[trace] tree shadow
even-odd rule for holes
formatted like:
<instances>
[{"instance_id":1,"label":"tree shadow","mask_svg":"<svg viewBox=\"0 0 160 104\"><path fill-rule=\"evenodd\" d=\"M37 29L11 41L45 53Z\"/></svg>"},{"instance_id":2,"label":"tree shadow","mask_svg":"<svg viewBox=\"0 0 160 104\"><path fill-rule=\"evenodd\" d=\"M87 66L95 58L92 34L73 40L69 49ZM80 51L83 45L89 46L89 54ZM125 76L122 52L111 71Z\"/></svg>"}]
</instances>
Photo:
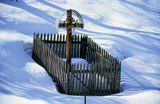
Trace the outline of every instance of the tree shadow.
<instances>
[{"instance_id":1,"label":"tree shadow","mask_svg":"<svg viewBox=\"0 0 160 104\"><path fill-rule=\"evenodd\" d=\"M5 0L2 0L1 2L8 5L20 8L33 14L49 22L50 23L54 24L56 19L56 18L53 17L38 9L28 5L22 0L18 1L19 2L14 2L12 3Z\"/></svg>"},{"instance_id":2,"label":"tree shadow","mask_svg":"<svg viewBox=\"0 0 160 104\"><path fill-rule=\"evenodd\" d=\"M136 6L136 4L134 3L135 5L132 5L132 3L131 4L130 3L127 3L125 2L126 0L120 0L122 5L125 6L126 8L132 11L135 13L135 15L142 15L142 16L145 16L145 18L146 18L153 23L154 23L154 27L156 25L157 27L160 24L160 21L158 21L159 20L159 17L158 16L160 16L160 13L159 12L157 18L154 17L151 17L151 15L148 15L146 16L146 14L142 12L132 8L130 5L132 5L132 6L139 8L139 7ZM148 11L148 9L144 11L150 14L150 11ZM144 9L142 9L143 11ZM129 1L126 1L129 2ZM149 16L147 17L147 16ZM141 8L140 9L141 9ZM122 12L121 12L122 13ZM152 12L151 12L152 13Z\"/></svg>"},{"instance_id":3,"label":"tree shadow","mask_svg":"<svg viewBox=\"0 0 160 104\"><path fill-rule=\"evenodd\" d=\"M138 33L142 33L151 34L160 35L160 33L157 33L144 31L131 29L120 27L107 25L100 22L90 17L83 14L81 14L84 20L86 20L98 26L108 29L120 31L125 32ZM58 10L63 12L67 10L63 8L56 5L50 3L43 0L39 0L39 2L43 3Z\"/></svg>"},{"instance_id":4,"label":"tree shadow","mask_svg":"<svg viewBox=\"0 0 160 104\"><path fill-rule=\"evenodd\" d=\"M40 2L51 7L56 9L60 11L64 11L63 12L67 10L65 9L60 7L54 4L47 2L44 0L37 0Z\"/></svg>"},{"instance_id":5,"label":"tree shadow","mask_svg":"<svg viewBox=\"0 0 160 104\"><path fill-rule=\"evenodd\" d=\"M0 21L1 20L6 24L2 24L1 29L4 29L5 31L6 27L8 28L24 34L27 35L33 35L34 32L36 32L45 33L43 32L52 33L54 30L56 32L57 31L55 27L50 25L51 24L41 24L41 25L33 23L23 22L25 23L16 23L16 21L9 21L4 18L0 17Z\"/></svg>"},{"instance_id":6,"label":"tree shadow","mask_svg":"<svg viewBox=\"0 0 160 104\"><path fill-rule=\"evenodd\" d=\"M156 73L146 73L144 72L140 73L142 72L137 72L131 69L130 70L126 68L122 67L125 69L121 71L123 72L122 77L121 79L123 83L124 82L121 86L121 90L123 91L127 89L140 90L160 90L160 87L159 86L155 86L151 84L152 82L144 78L144 76L146 76L150 77L154 79L158 79L156 80L160 79L158 78L160 75L160 74Z\"/></svg>"},{"instance_id":7,"label":"tree shadow","mask_svg":"<svg viewBox=\"0 0 160 104\"><path fill-rule=\"evenodd\" d=\"M160 15L160 11L157 11L153 10L145 5L142 5L137 3L131 2L127 0L118 0L125 3L136 7L147 12L155 13L159 15Z\"/></svg>"},{"instance_id":8,"label":"tree shadow","mask_svg":"<svg viewBox=\"0 0 160 104\"><path fill-rule=\"evenodd\" d=\"M48 81L48 75L43 77L42 79L37 78L33 75L25 72L22 70L16 72L16 75L21 75L21 77L15 76L14 76L16 68L15 70L12 65L10 71L6 70L7 71L0 71L2 76L0 77L5 81L1 82L7 87L3 87L3 90L0 88L3 93L8 94L16 94L14 95L25 97L29 99L42 99L51 103L65 103L63 102L70 104L71 102L72 101L76 103L82 103L82 97L74 97L68 96L70 97L63 95L59 96L57 92L52 89L54 84L52 82L49 78L51 85L45 85L46 77ZM126 70L122 72L127 76L124 76L127 80L125 80L130 88L142 88L143 90L150 89L154 89L159 90L159 87L152 86L154 87L144 85L142 82L148 80L146 80L140 75L141 73L130 71L126 69ZM100 22L92 18L85 15L82 15L84 18L86 20L93 23L94 24L107 29L116 30L126 32L140 33L147 34L151 34L160 35L159 33L148 32L146 31L141 31L130 29L113 26L107 25ZM22 3L22 7L19 3L18 7L36 15L48 21L48 22L55 23L55 18L54 18L35 8L29 6L22 1L19 2ZM142 43L130 38L116 34L112 34L99 32L92 31L85 29L84 32L87 32L97 34L103 34L104 37L105 35L118 38L122 40L136 44L139 46L148 48L153 49L153 47L149 45ZM39 0L39 2L45 3L45 4L61 11L65 11L66 10L53 4L51 4L45 1L41 1ZM25 24L23 24L19 25L20 29L17 30L19 31L23 33L28 33L29 30L24 31L23 28L30 27L34 26L33 25L34 24L29 24L25 27L22 26ZM13 25L13 26L13 27L9 27L16 30L18 28L14 27L16 25L14 22L9 22L4 19L3 21L7 24ZM107 102L124 103L124 101L122 100L113 99L109 99L109 101ZM28 60L25 62L23 62L24 64L18 66L19 69L22 69L28 61ZM8 67L0 65L1 69L0 70L4 70L8 68ZM98 36L99 40L104 39L109 39L107 38ZM12 77L19 78L19 81L17 78L17 81L12 80ZM104 103L99 98L99 102L96 104L99 104ZM138 83L139 86L134 85L134 83L132 83L132 80L136 83ZM39 26L35 24L34 27L38 27L37 31L39 31ZM12 4L2 2L9 5L15 6L16 5ZM136 77L135 79L135 75L140 77L137 78L140 79L138 82ZM153 37L148 35L148 36L146 34L146 37L152 37L154 39L158 39ZM21 80L24 76L28 77L22 80ZM49 28L49 27L44 25L43 27L44 27ZM32 30L36 31L36 29L31 29ZM128 81L128 78L132 79ZM21 84L20 85L21 82L25 82ZM14 43L9 43L12 44L16 44ZM21 43L16 43L19 44L23 44ZM158 75L155 76L159 76L159 73ZM5 25L8 26L10 25ZM21 74L24 73L26 74Z\"/></svg>"},{"instance_id":9,"label":"tree shadow","mask_svg":"<svg viewBox=\"0 0 160 104\"><path fill-rule=\"evenodd\" d=\"M90 35L93 36L97 36L96 39L101 39L99 40L103 39L103 40L107 39L105 40L109 39L107 37L109 37L113 37L119 39L123 41L125 41L129 43L135 44L135 45L143 48L144 47L147 49L154 50L156 48L160 50L160 48L157 47L152 45L153 44L146 44L139 41L137 41L131 38L127 37L123 35L116 34L110 33L96 32L90 30L84 29L83 28L83 32L93 33ZM155 37L151 36L148 34L143 34L142 37L147 38L153 39L154 40L159 41L159 39ZM141 36L141 32L140 34L138 33L136 34ZM113 40L113 41L117 41L115 40ZM99 34L98 36L96 35ZM111 40L113 39L111 38ZM142 49L141 51L143 51ZM150 52L149 50L148 52ZM99 36L100 35L102 36ZM105 36L106 36L108 36L106 37Z\"/></svg>"},{"instance_id":10,"label":"tree shadow","mask_svg":"<svg viewBox=\"0 0 160 104\"><path fill-rule=\"evenodd\" d=\"M84 19L97 25L104 28L114 30L125 32L139 33L144 33L149 34L150 33L151 34L160 35L160 33L157 33L144 31L131 29L120 27L107 25L100 22L92 18L85 15L82 15L82 16Z\"/></svg>"}]
</instances>

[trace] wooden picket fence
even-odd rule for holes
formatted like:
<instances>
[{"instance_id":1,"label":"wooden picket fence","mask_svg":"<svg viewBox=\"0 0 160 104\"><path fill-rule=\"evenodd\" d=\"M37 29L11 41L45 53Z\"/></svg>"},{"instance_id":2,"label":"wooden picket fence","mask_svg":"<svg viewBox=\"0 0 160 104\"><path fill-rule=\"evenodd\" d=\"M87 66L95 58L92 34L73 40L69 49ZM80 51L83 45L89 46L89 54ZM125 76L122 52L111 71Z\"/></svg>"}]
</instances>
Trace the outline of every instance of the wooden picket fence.
<instances>
[{"instance_id":1,"label":"wooden picket fence","mask_svg":"<svg viewBox=\"0 0 160 104\"><path fill-rule=\"evenodd\" d=\"M93 95L91 96L98 95L105 95L117 93L120 91L120 83L121 63L117 59L112 56L98 45L90 38L84 35L72 35L72 57L75 58L80 58L85 59L88 63L89 64L76 63L72 63L71 71L67 71L65 59L66 57L66 36L61 34L44 34L34 33L33 45L33 49L32 56L34 60L45 68L48 73L57 84L58 88L58 90L62 93L70 95L84 95L88 96Z\"/></svg>"}]
</instances>

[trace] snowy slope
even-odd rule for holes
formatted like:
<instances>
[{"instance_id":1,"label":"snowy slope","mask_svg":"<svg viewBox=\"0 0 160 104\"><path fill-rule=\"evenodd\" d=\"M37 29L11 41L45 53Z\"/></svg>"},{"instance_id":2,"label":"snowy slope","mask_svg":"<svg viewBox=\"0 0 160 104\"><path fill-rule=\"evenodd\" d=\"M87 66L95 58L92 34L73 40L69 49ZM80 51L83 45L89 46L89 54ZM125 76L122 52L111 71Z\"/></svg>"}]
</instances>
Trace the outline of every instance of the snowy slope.
<instances>
[{"instance_id":1,"label":"snowy slope","mask_svg":"<svg viewBox=\"0 0 160 104\"><path fill-rule=\"evenodd\" d=\"M74 32L87 34L91 37L102 47L108 51L122 62L121 85L121 93L113 95L100 97L87 97L87 104L160 104L160 4L160 0L18 0L18 2L7 0L0 0L0 103L3 104L75 104L83 104L83 97L77 96L71 96L63 95L58 93L54 84L51 79L43 68L34 62L31 57L32 38L33 32L62 33L66 31L57 28L57 20L59 19L66 9L75 9L81 13L85 23L84 29L79 29Z\"/></svg>"}]
</instances>

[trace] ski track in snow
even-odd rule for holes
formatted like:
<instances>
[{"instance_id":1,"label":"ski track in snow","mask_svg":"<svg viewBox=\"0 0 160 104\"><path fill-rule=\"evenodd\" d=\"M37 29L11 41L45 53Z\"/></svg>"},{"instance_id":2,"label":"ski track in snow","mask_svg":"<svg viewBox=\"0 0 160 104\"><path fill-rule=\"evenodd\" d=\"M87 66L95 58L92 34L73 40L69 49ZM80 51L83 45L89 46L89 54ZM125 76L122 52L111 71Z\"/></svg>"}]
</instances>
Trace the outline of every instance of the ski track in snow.
<instances>
[{"instance_id":1,"label":"ski track in snow","mask_svg":"<svg viewBox=\"0 0 160 104\"><path fill-rule=\"evenodd\" d=\"M61 94L57 92L55 85L50 78L44 68L40 66L31 58L32 38L34 32L51 33L64 33L66 29L58 29L57 26L58 20L65 11L66 10L71 8L80 12L84 20L84 29L76 29L73 33L87 34L102 47L116 57L122 62L121 83L121 93L107 96L87 97L87 104L160 104L160 32L160 11L159 0L20 0L17 2L9 0L1 0L0 3L0 100L1 104L72 104L70 103L79 104L83 104L83 97L77 96L70 96Z\"/></svg>"}]
</instances>

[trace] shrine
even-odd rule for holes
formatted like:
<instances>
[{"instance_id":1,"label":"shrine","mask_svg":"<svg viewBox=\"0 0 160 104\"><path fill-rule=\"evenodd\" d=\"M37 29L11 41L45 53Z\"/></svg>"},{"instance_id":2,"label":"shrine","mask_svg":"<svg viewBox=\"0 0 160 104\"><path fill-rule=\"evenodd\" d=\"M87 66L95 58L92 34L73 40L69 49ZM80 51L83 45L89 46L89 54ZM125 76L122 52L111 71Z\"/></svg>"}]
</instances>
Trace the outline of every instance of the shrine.
<instances>
[{"instance_id":1,"label":"shrine","mask_svg":"<svg viewBox=\"0 0 160 104\"><path fill-rule=\"evenodd\" d=\"M38 33L34 33L33 46L32 56L34 60L42 66L44 67L55 83L57 83L57 88L59 92L65 94L69 95L92 96L99 96L113 94L118 93L120 90L120 79L121 67L121 63L118 59L114 57L96 43L91 38L86 35L73 35L72 33L72 29L75 28L83 28L84 26L83 20L79 13L77 11L73 10L69 9L71 10L67 10L67 17L65 21L61 21L59 24L60 29L61 28L66 28L67 33L65 34L54 34ZM83 63L72 63L72 58L79 58L83 59L87 61L87 64ZM72 13L75 13L78 18L78 20L76 20L72 17Z\"/></svg>"}]
</instances>

